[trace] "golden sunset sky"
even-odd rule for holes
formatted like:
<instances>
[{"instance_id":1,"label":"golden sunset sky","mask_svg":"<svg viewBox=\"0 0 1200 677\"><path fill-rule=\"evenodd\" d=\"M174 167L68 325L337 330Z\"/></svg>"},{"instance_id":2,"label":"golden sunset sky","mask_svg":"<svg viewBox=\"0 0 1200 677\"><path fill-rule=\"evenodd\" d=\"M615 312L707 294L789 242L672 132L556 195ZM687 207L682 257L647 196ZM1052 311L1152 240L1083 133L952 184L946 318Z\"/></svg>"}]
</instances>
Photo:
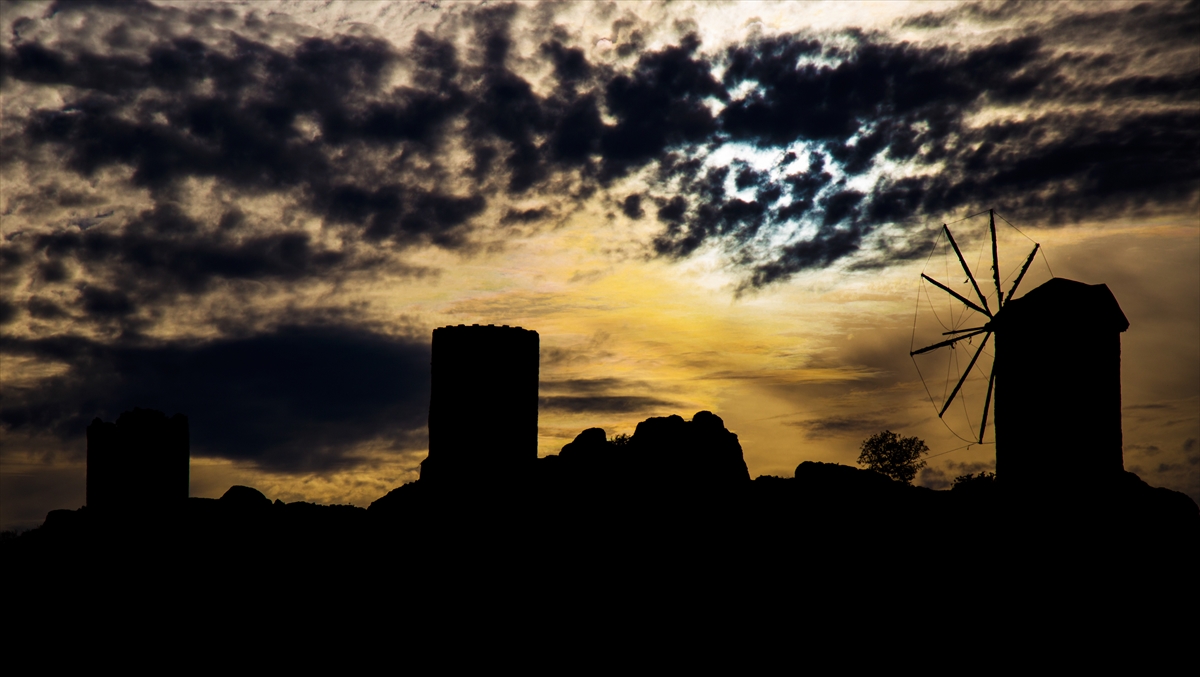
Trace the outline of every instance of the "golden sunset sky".
<instances>
[{"instance_id":1,"label":"golden sunset sky","mask_svg":"<svg viewBox=\"0 0 1200 677\"><path fill-rule=\"evenodd\" d=\"M539 454L553 454L587 427L628 434L646 417L711 410L739 437L751 475L789 475L804 459L853 464L863 438L884 429L925 439L932 455L916 483L946 489L955 476L994 468L994 445L965 443L978 424L979 380L968 381L966 407L940 420L925 388L944 391L951 350L913 366L912 344L941 332L921 272L960 287L965 280L938 229L950 225L978 277L988 277L987 209L997 211L1000 267L1008 281L1037 241L1041 247L1020 292L1056 276L1109 285L1132 325L1122 337L1125 465L1147 482L1200 496L1200 9L1195 3L1000 4L943 2L640 3L144 2L109 7L3 2L0 139L0 380L0 527L36 527L48 510L84 504L86 424L138 406L189 415L192 442L191 495L216 497L234 483L254 486L273 499L365 505L416 476L426 450L429 338L434 327L464 323L520 325L541 334ZM1047 350L1070 352L1073 336L1047 336Z\"/></svg>"}]
</instances>

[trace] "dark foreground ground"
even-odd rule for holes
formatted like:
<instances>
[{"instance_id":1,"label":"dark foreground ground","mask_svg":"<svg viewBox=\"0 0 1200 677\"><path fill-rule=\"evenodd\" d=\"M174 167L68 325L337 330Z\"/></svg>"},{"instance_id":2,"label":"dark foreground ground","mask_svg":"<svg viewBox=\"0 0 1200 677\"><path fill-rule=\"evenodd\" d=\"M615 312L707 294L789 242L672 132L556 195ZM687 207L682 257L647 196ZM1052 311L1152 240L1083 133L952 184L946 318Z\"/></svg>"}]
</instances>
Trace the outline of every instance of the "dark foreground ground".
<instances>
[{"instance_id":1,"label":"dark foreground ground","mask_svg":"<svg viewBox=\"0 0 1200 677\"><path fill-rule=\"evenodd\" d=\"M747 477L736 439L618 450L639 463L613 463L613 447L598 430L518 473L469 472L455 481L426 479L398 488L366 508L271 501L256 490L235 486L220 499L193 498L174 506L127 506L122 512L54 511L41 528L3 540L4 618L11 646L100 647L97 657L133 643L197 652L203 646L290 657L360 648L434 662L482 660L483 645L510 658L574 647L582 653L555 671L603 662L639 648L682 652L692 659L715 653L767 651L791 658L797 671L810 654L839 665L913 660L928 650L964 652L974 668L1033 651L1099 664L1116 649L1152 659L1194 655L1200 605L1200 510L1185 494L1149 487L1132 473L1021 489L996 481L965 482L946 492L896 483L874 472L834 464L802 463L792 478ZM693 460L681 474L677 452ZM654 437L639 426L642 444Z\"/></svg>"},{"instance_id":2,"label":"dark foreground ground","mask_svg":"<svg viewBox=\"0 0 1200 677\"><path fill-rule=\"evenodd\" d=\"M1131 629L1163 622L1165 630L1197 616L1200 516L1187 496L1147 486L1130 473L1103 487L1078 487L1052 495L1016 494L995 483L941 493L902 485L870 472L841 466L803 463L794 478L763 477L730 488L547 482L535 478L494 486L405 486L367 508L272 502L253 489L234 487L221 499L191 499L177 510L103 516L82 510L52 512L44 526L3 542L7 619L61 632L80 620L131 614L177 627L225 625L252 629L256 637L345 624L378 630L439 627L508 632L519 615L527 630L550 633L612 619L628 629L685 623L851 624L846 632L889 633L869 619L902 616L923 627L957 633L959 623L992 625L1004 617L1023 625L1044 623L1047 613L1067 625L1109 619ZM100 634L131 628L124 622L91 630Z\"/></svg>"}]
</instances>

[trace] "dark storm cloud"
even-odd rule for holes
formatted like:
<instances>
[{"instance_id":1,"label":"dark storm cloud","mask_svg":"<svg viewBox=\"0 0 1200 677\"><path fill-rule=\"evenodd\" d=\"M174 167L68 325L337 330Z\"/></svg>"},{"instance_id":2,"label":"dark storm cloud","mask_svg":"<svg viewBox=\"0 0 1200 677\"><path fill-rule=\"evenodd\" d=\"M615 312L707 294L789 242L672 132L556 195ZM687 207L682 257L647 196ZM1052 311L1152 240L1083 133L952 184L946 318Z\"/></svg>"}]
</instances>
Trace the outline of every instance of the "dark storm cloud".
<instances>
[{"instance_id":1,"label":"dark storm cloud","mask_svg":"<svg viewBox=\"0 0 1200 677\"><path fill-rule=\"evenodd\" d=\"M7 356L31 356L45 362L65 365L66 371L26 387L7 387L0 411L0 424L10 433L50 433L82 451L82 436L95 415L110 420L136 406L188 414L194 455L253 462L270 471L301 472L349 466L359 462L352 453L358 443L380 439L392 449L422 448L429 390L429 346L421 341L345 326L289 326L242 338L228 338L204 342L102 343L71 335L40 339L0 339L0 352Z\"/></svg>"},{"instance_id":2,"label":"dark storm cloud","mask_svg":"<svg viewBox=\"0 0 1200 677\"><path fill-rule=\"evenodd\" d=\"M572 413L598 413L611 414L644 412L654 410L665 411L677 408L678 403L653 397L621 395L596 395L592 396L552 396L539 398L539 410Z\"/></svg>"},{"instance_id":3,"label":"dark storm cloud","mask_svg":"<svg viewBox=\"0 0 1200 677\"><path fill-rule=\"evenodd\" d=\"M715 244L745 270L744 287L760 287L848 259L873 268L919 255L924 231L912 224L989 206L1025 222L1061 223L1099 216L1195 206L1200 178L1200 71L1192 57L1200 28L1195 5L1158 3L1092 11L1078 7L1039 22L1022 6L970 6L909 21L905 29L952 37L959 21L1016 22L1021 34L978 45L899 42L882 33L757 35L732 46L704 45L694 32L656 50L647 50L636 20L625 16L612 25L616 61L595 61L549 18L536 24L532 50L517 54L519 5L473 8L465 12L465 36L420 32L405 46L363 36L313 36L283 46L263 43L256 19L220 14L221 30L168 38L136 38L123 24L170 14L179 25L216 26L218 12L136 6L58 7L43 22L80 12L109 17L118 26L91 41L29 37L23 23L3 57L4 82L57 88L65 104L19 118L0 140L7 163L38 164L52 151L76 175L93 180L108 168L125 169L131 185L148 190L159 214L181 199L188 179L211 179L238 195L278 197L320 217L325 229L352 247L332 251L283 224L224 239L213 233L238 232L239 216L229 213L165 229L140 217L102 224L103 236L59 233L19 246L45 282L66 281L69 259L96 268L88 247L114 248L108 272L76 295L76 309L122 315L122 294L134 308L154 301L131 281L148 270L160 271L169 288L203 294L212 280L252 278L285 282L384 263L352 254L356 242L386 253L421 245L467 249L487 213L503 224L535 224L551 213L509 205L507 200L535 196L580 200L649 168L647 190L615 199L629 219L649 213L662 225L649 244L655 255L680 259ZM770 168L744 160L746 148L775 157ZM40 185L17 206L50 194ZM733 149L735 160L712 161L720 149ZM546 82L533 82L524 72L545 72ZM0 319L18 312L7 300ZM454 148L467 160L449 163Z\"/></svg>"},{"instance_id":4,"label":"dark storm cloud","mask_svg":"<svg viewBox=\"0 0 1200 677\"><path fill-rule=\"evenodd\" d=\"M680 45L642 54L631 73L619 73L604 85L606 107L618 121L605 129L599 142L607 176L617 176L660 157L670 148L706 142L717 129L716 121L704 102L705 98L727 99L727 93L713 77L709 63L698 54L699 38L689 34Z\"/></svg>"},{"instance_id":5,"label":"dark storm cloud","mask_svg":"<svg viewBox=\"0 0 1200 677\"><path fill-rule=\"evenodd\" d=\"M528 223L537 221L546 218L549 214L549 210L545 208L533 208L523 210L513 209L509 209L501 219L501 223L507 224L512 223Z\"/></svg>"},{"instance_id":6,"label":"dark storm cloud","mask_svg":"<svg viewBox=\"0 0 1200 677\"><path fill-rule=\"evenodd\" d=\"M124 321L128 329L180 294L206 294L220 280L246 280L284 285L390 266L386 250L425 243L455 249L467 241L467 222L485 208L485 198L476 192L452 193L437 185L442 127L464 108L466 96L450 82L458 69L453 47L421 34L402 57L414 70L415 87L384 86L401 55L385 42L364 38L309 38L286 52L235 34L231 47L214 46L191 37L156 40L131 57L126 33L114 28L96 45L64 40L53 45L19 41L3 55L3 78L30 84L67 87L62 109L33 111L18 129L7 128L2 143L10 157L43 163L47 149L62 157L66 168L93 182L105 168L128 168L130 185L148 189L156 206L133 217L53 230L30 237L18 232L4 246L24 263L37 263L36 279L47 283L66 282L67 261L78 264L86 279L74 282L73 308L86 318ZM189 201L185 180L213 179L236 195L282 197L320 215L342 244L333 250L309 233L283 224L251 223L235 209L206 219L188 215L178 205ZM153 6L81 8L66 4L49 15L83 11L143 19L171 13ZM47 306L30 300L30 315L47 318ZM381 148L395 156L381 167L372 154ZM199 9L189 18L202 25L212 14ZM23 201L34 204L47 194L43 187ZM359 240L375 253L363 254L354 247Z\"/></svg>"},{"instance_id":7,"label":"dark storm cloud","mask_svg":"<svg viewBox=\"0 0 1200 677\"><path fill-rule=\"evenodd\" d=\"M218 280L296 283L312 279L335 277L358 270L377 267L384 262L377 256L331 250L316 244L306 232L238 232L239 214L228 211L215 228L206 228L169 205L146 211L130 220L124 229L98 227L85 230L70 227L27 237L20 233L9 241L7 252L30 252L29 258L38 260L36 277L43 286L74 287L73 303L83 317L102 321L130 317L140 310L172 302L184 294L202 294ZM35 295L26 303L29 314L40 319L67 315L64 309ZM78 264L88 282L72 284L66 263Z\"/></svg>"},{"instance_id":8,"label":"dark storm cloud","mask_svg":"<svg viewBox=\"0 0 1200 677\"><path fill-rule=\"evenodd\" d=\"M597 394L619 389L640 388L645 389L651 387L645 382L612 377L606 378L578 379L569 379L554 381L541 381L538 388L544 392L565 392L575 394Z\"/></svg>"},{"instance_id":9,"label":"dark storm cloud","mask_svg":"<svg viewBox=\"0 0 1200 677\"><path fill-rule=\"evenodd\" d=\"M308 206L333 222L358 226L370 240L391 239L402 244L431 241L443 245L457 244L456 229L483 207L479 195L448 195L439 190L363 176L369 146L411 150L418 156L438 148L442 126L463 108L463 94L452 87L445 91L398 88L386 90L383 83L399 57L389 45L377 40L344 37L306 40L287 54L248 40L238 40L233 53L224 54L197 41L181 39L149 46L145 59L89 53L53 55L40 45L20 44L6 58L6 77L29 82L71 85L79 92L67 107L32 115L16 148L51 144L66 152L67 166L86 178L107 166L120 165L132 168L131 182L166 198L181 179L214 177L247 193L266 193L298 188L307 196ZM436 86L453 69L453 50L430 39L419 39L412 45L418 80ZM309 138L301 125L307 118L321 132L318 138Z\"/></svg>"},{"instance_id":10,"label":"dark storm cloud","mask_svg":"<svg viewBox=\"0 0 1200 677\"><path fill-rule=\"evenodd\" d=\"M844 229L825 229L812 239L785 245L779 255L775 260L756 265L749 279L750 286L761 287L789 277L797 271L812 268L824 267L842 258L847 257L858 251L864 230L857 225Z\"/></svg>"},{"instance_id":11,"label":"dark storm cloud","mask_svg":"<svg viewBox=\"0 0 1200 677\"><path fill-rule=\"evenodd\" d=\"M926 259L936 243L932 240L916 238L907 240L903 239L879 238L874 252L864 251L862 256L856 259L850 268L854 270L870 270L884 268L902 262Z\"/></svg>"},{"instance_id":12,"label":"dark storm cloud","mask_svg":"<svg viewBox=\"0 0 1200 677\"><path fill-rule=\"evenodd\" d=\"M730 103L720 115L721 128L729 137L767 150L803 140L814 150L810 169L772 179L738 173L737 187L755 190L752 203L707 189L711 181L683 176L691 192L708 196L687 214L674 213L656 247L669 255L687 255L706 239L737 246L750 241L766 226L771 229L798 216L818 227L815 235L751 257L750 286L763 286L807 268L822 267L858 253L865 238L881 225L993 205L1020 218L1055 223L1163 205L1179 207L1195 202L1200 169L1193 160L1200 148L1200 116L1195 105L1200 95L1200 74L1191 63L1177 64L1187 71L1156 77L1134 76L1054 51L1045 36L1031 35L968 49L881 42L882 37L859 35L849 47L827 46L818 40L784 36L732 48L725 54L727 88L751 85L748 96ZM887 160L931 168L928 174L898 179L882 173L869 195L831 183L825 160L849 179ZM1023 107L1030 113L1020 120L1000 119L972 125L971 115L999 105ZM1070 107L1081 101L1115 102L1115 108ZM887 248L903 253L913 251L915 243L899 242ZM752 217L732 218L722 213L734 206ZM778 195L765 192L775 186L791 201L781 208Z\"/></svg>"},{"instance_id":13,"label":"dark storm cloud","mask_svg":"<svg viewBox=\"0 0 1200 677\"><path fill-rule=\"evenodd\" d=\"M1160 453L1161 449L1157 445L1135 444L1126 444L1124 447L1126 451L1146 456L1154 456Z\"/></svg>"},{"instance_id":14,"label":"dark storm cloud","mask_svg":"<svg viewBox=\"0 0 1200 677\"><path fill-rule=\"evenodd\" d=\"M786 424L804 429L806 437L817 439L842 436L847 436L877 432L887 427L887 422L877 418L867 417L849 417L836 415L823 418L790 422Z\"/></svg>"},{"instance_id":15,"label":"dark storm cloud","mask_svg":"<svg viewBox=\"0 0 1200 677\"><path fill-rule=\"evenodd\" d=\"M622 212L628 217L632 219L640 219L644 214L641 204L641 195L637 194L630 194L621 204Z\"/></svg>"},{"instance_id":16,"label":"dark storm cloud","mask_svg":"<svg viewBox=\"0 0 1200 677\"><path fill-rule=\"evenodd\" d=\"M570 413L630 413L677 408L679 403L655 397L627 394L630 390L645 392L651 388L646 382L611 377L591 379L569 379L557 381L544 381L539 384L540 393L565 393L539 397L539 409Z\"/></svg>"}]
</instances>

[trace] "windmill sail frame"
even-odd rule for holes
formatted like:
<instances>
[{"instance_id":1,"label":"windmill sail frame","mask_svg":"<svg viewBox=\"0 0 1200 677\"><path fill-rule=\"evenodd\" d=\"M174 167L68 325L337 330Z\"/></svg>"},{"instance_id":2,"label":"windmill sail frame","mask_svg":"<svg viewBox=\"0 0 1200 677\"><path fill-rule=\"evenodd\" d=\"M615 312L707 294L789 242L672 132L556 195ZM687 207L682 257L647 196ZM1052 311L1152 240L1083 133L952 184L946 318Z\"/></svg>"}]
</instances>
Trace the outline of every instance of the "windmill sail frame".
<instances>
[{"instance_id":1,"label":"windmill sail frame","mask_svg":"<svg viewBox=\"0 0 1200 677\"><path fill-rule=\"evenodd\" d=\"M944 332L943 336L954 335L949 339L910 351L910 358L946 347L954 347L959 341L967 340L982 334L983 338L964 371L938 413L939 419L943 417L954 401L996 329L993 323L996 316L1013 297L1040 248L1040 244L1035 242L1033 249L1027 257L1006 295L1003 289L1000 273L994 209L988 209L989 221L988 228L990 240L992 279L996 288L996 311L994 312L947 224L942 223L942 231L950 244L979 301L976 303L939 281L922 272L920 277L946 293L966 307L985 316L988 320L982 326ZM996 367L994 361L989 371L987 387L977 441L983 444L995 385Z\"/></svg>"}]
</instances>

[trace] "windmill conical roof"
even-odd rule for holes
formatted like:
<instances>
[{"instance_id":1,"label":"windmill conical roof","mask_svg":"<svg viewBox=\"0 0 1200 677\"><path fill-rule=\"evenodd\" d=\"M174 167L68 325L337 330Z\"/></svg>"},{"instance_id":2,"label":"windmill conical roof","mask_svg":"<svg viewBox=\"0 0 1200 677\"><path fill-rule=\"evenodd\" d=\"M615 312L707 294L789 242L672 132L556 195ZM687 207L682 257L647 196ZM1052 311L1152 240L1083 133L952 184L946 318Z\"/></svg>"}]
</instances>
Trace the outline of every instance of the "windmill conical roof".
<instances>
[{"instance_id":1,"label":"windmill conical roof","mask_svg":"<svg viewBox=\"0 0 1200 677\"><path fill-rule=\"evenodd\" d=\"M1113 294L1105 284L1092 285L1064 278L1053 278L1019 298L1011 301L998 312L992 322L993 328L1000 333L1007 329L1062 329L1123 332L1129 327L1129 323Z\"/></svg>"}]
</instances>

